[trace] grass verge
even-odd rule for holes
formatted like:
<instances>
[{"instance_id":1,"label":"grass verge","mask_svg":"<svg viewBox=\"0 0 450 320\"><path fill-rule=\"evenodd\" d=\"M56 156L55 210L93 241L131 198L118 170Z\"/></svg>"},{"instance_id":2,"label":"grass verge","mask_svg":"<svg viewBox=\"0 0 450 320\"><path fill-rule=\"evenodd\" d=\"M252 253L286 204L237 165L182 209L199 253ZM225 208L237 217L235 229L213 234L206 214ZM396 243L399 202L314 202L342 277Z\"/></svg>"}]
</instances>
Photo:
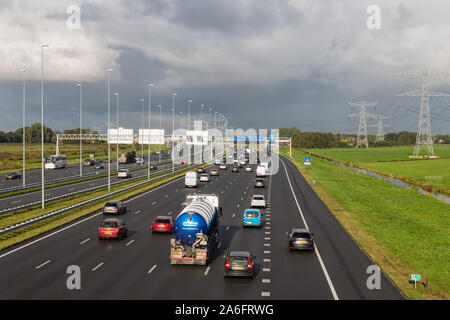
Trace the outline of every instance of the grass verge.
<instances>
[{"instance_id":1,"label":"grass verge","mask_svg":"<svg viewBox=\"0 0 450 320\"><path fill-rule=\"evenodd\" d=\"M347 231L403 292L409 299L450 299L450 277L448 263L450 259L450 234L449 230L450 206L427 195L420 195L416 190L401 188L381 179L377 179L348 169L323 159L313 157L311 166L307 167L301 164L305 155L302 151L292 149L296 166L314 190ZM429 278L429 286L426 290L421 284L417 289L408 281L412 273L417 273ZM280 148L280 152L287 154L287 148Z\"/></svg>"}]
</instances>

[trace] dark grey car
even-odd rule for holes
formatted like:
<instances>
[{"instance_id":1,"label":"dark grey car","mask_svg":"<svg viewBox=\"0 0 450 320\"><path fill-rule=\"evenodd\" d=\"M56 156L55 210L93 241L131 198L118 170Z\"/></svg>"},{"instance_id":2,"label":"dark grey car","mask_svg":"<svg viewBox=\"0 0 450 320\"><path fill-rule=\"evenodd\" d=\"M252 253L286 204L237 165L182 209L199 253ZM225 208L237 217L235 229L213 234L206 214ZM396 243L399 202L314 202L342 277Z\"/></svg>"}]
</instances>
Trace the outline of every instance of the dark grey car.
<instances>
[{"instance_id":1,"label":"dark grey car","mask_svg":"<svg viewBox=\"0 0 450 320\"><path fill-rule=\"evenodd\" d=\"M309 230L302 228L293 228L291 232L289 234L288 232L289 238L289 251L296 250L305 250L311 252L315 251L314 250L314 246L313 233L312 234Z\"/></svg>"},{"instance_id":2,"label":"dark grey car","mask_svg":"<svg viewBox=\"0 0 450 320\"><path fill-rule=\"evenodd\" d=\"M111 200L107 202L103 208L103 214L124 214L127 212L127 208L126 205L123 204L122 201L116 200Z\"/></svg>"},{"instance_id":3,"label":"dark grey car","mask_svg":"<svg viewBox=\"0 0 450 320\"><path fill-rule=\"evenodd\" d=\"M225 260L224 271L224 277L249 277L253 278L255 273L254 270L255 269L254 265L255 257L251 256L250 252L246 251L232 251L226 256L224 256Z\"/></svg>"}]
</instances>

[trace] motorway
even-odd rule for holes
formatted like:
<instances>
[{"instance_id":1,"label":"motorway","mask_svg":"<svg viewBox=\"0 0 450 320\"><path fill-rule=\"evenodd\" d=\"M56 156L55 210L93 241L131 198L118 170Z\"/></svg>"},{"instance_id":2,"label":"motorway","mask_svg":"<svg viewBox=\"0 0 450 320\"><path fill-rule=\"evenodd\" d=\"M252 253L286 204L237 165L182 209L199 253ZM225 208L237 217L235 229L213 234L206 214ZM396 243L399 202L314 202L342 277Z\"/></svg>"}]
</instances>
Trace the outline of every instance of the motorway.
<instances>
[{"instance_id":1,"label":"motorway","mask_svg":"<svg viewBox=\"0 0 450 320\"><path fill-rule=\"evenodd\" d=\"M67 178L80 179L80 171L79 164L75 164L73 165L67 165L65 169L45 170L44 172L46 184L58 179ZM41 169L35 169L31 170L26 170L26 186L42 182L41 181ZM7 174L0 174L0 192L5 189L22 186L22 179L7 180L3 177ZM107 160L102 163L105 169L96 170L94 166L83 166L82 173L83 173L82 177L91 176L97 172L100 174L104 174L108 172L108 165ZM119 164L119 169L126 168L130 169L139 166L133 162L128 164ZM154 152L151 155L152 164L159 161L159 155ZM111 172L116 172L116 168L115 154L112 158L111 167ZM169 155L162 153L161 156L161 162L165 161L169 159ZM21 170L16 170L17 173L23 174ZM148 156L144 156L145 160Z\"/></svg>"},{"instance_id":2,"label":"motorway","mask_svg":"<svg viewBox=\"0 0 450 320\"><path fill-rule=\"evenodd\" d=\"M123 241L107 240L98 241L97 228L103 216L98 212L11 248L0 252L0 299L264 299L402 299L402 295L385 276L381 276L381 289L369 290L366 285L367 277L366 268L373 263L349 236L313 191L292 163L280 157L279 173L265 178L267 187L263 189L253 189L255 171L232 173L230 165L227 171L219 170L220 176L211 178L211 182L202 182L198 189L185 189L182 177L128 200L128 213L122 217L128 223L129 235ZM224 214L220 219L220 244L209 266L193 266L171 265L169 261L169 234L151 234L151 223L157 215L171 215L176 217L187 194L192 192L213 193L219 195ZM230 250L247 250L256 256L256 275L254 279L223 279L224 254ZM250 207L250 197L255 194L265 194L268 204L264 211L265 225L259 229L242 229L241 216L244 209ZM286 233L293 227L305 227L305 222L314 234L317 249L315 253L289 252ZM70 264L81 267L81 290L67 290L66 282L69 275L65 271Z\"/></svg>"}]
</instances>

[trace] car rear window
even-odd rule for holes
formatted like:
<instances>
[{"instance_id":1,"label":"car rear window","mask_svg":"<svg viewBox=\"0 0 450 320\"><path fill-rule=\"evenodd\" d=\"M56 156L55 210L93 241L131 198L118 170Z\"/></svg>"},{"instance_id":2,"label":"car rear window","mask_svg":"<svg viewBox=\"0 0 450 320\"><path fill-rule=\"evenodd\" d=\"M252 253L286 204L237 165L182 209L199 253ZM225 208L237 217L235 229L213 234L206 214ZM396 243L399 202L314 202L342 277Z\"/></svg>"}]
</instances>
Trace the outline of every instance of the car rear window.
<instances>
[{"instance_id":1,"label":"car rear window","mask_svg":"<svg viewBox=\"0 0 450 320\"><path fill-rule=\"evenodd\" d=\"M158 223L170 223L170 220L168 219L156 219L155 222Z\"/></svg>"},{"instance_id":2,"label":"car rear window","mask_svg":"<svg viewBox=\"0 0 450 320\"><path fill-rule=\"evenodd\" d=\"M101 227L106 228L115 228L117 227L117 223L115 222L106 221L101 223Z\"/></svg>"},{"instance_id":3,"label":"car rear window","mask_svg":"<svg viewBox=\"0 0 450 320\"><path fill-rule=\"evenodd\" d=\"M293 234L293 237L296 238L311 238L310 234L308 233L297 233L297 232Z\"/></svg>"},{"instance_id":4,"label":"car rear window","mask_svg":"<svg viewBox=\"0 0 450 320\"><path fill-rule=\"evenodd\" d=\"M117 203L113 202L109 202L104 206L109 207L117 207Z\"/></svg>"},{"instance_id":5,"label":"car rear window","mask_svg":"<svg viewBox=\"0 0 450 320\"><path fill-rule=\"evenodd\" d=\"M253 199L256 200L264 200L264 197L260 196L254 196Z\"/></svg>"},{"instance_id":6,"label":"car rear window","mask_svg":"<svg viewBox=\"0 0 450 320\"><path fill-rule=\"evenodd\" d=\"M229 265L247 265L248 263L248 258L246 257L230 257Z\"/></svg>"},{"instance_id":7,"label":"car rear window","mask_svg":"<svg viewBox=\"0 0 450 320\"><path fill-rule=\"evenodd\" d=\"M245 213L245 216L251 218L259 217L259 213L255 211L249 211Z\"/></svg>"}]
</instances>

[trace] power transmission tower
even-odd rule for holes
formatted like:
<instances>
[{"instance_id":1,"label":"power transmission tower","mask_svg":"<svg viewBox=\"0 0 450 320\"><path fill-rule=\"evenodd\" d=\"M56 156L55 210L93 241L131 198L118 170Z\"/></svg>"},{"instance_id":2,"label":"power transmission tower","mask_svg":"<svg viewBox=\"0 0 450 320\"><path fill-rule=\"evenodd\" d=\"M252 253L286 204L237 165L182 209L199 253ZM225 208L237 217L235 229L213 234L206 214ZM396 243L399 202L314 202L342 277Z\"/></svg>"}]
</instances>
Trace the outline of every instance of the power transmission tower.
<instances>
[{"instance_id":1,"label":"power transmission tower","mask_svg":"<svg viewBox=\"0 0 450 320\"><path fill-rule=\"evenodd\" d=\"M437 74L438 73L430 74L426 69L421 72L409 72L396 74L403 76L421 76L422 80L422 88L420 89L409 92L397 94L397 96L416 96L421 97L421 101L419 109L418 128L413 156L419 156L423 148L427 150L429 156L434 156L433 143L431 132L431 126L429 102L430 97L435 96L450 96L450 94L439 92L434 92L429 89L428 79L430 75L441 77L440 76L448 77L449 74L443 74L445 73Z\"/></svg>"},{"instance_id":2,"label":"power transmission tower","mask_svg":"<svg viewBox=\"0 0 450 320\"><path fill-rule=\"evenodd\" d=\"M354 107L360 107L359 119L359 123L357 140L357 144L356 148L358 148L363 145L367 148L368 148L367 130L366 121L366 114L365 108L368 107L375 107L378 103L379 102L374 102L370 103L365 101L361 101L359 102L354 103L350 102L347 102L349 106ZM367 115L368 116L372 117L374 115ZM349 115L352 116L357 116L355 115Z\"/></svg>"},{"instance_id":3,"label":"power transmission tower","mask_svg":"<svg viewBox=\"0 0 450 320\"><path fill-rule=\"evenodd\" d=\"M392 127L389 125L383 125L383 120L386 120L392 118L380 115L376 115L375 118L377 120L378 124L376 125L372 125L369 127L377 127L376 140L377 141L384 141L384 128Z\"/></svg>"}]
</instances>

